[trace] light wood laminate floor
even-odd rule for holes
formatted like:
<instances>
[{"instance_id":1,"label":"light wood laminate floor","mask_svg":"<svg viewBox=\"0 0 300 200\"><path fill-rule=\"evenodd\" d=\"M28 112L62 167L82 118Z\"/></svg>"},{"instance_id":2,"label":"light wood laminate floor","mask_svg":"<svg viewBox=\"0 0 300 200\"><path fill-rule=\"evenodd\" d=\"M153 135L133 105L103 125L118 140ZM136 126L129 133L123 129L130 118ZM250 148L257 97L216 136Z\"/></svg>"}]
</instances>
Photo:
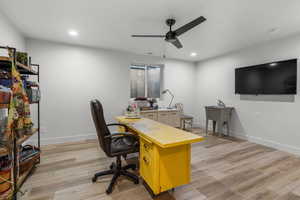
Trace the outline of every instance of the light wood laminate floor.
<instances>
[{"instance_id":1,"label":"light wood laminate floor","mask_svg":"<svg viewBox=\"0 0 300 200\"><path fill-rule=\"evenodd\" d=\"M190 184L178 188L173 192L166 192L155 199L159 200L240 200L244 199L249 200L257 199L266 200L300 200L300 159L294 155L249 142L230 138L219 138L214 136L210 136L203 142L192 145L192 159L191 163L192 173L192 180ZM147 200L152 199L142 184L136 185L124 178L119 180L112 194L108 196L105 194L105 190L109 183L112 176L100 178L97 183L92 184L91 179L94 173L107 169L111 162L99 148L96 140L83 142L55 145L50 145L43 148L42 158L41 163L34 173L23 186L22 191L25 192L21 199L28 200ZM200 130L193 131L201 134Z\"/></svg>"}]
</instances>

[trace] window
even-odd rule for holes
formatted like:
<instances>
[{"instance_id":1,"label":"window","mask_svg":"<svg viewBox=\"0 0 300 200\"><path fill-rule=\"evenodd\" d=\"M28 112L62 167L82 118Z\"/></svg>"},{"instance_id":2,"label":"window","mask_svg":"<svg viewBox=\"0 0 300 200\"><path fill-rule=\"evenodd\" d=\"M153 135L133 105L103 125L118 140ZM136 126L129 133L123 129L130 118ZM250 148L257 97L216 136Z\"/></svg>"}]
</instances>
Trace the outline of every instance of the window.
<instances>
[{"instance_id":1,"label":"window","mask_svg":"<svg viewBox=\"0 0 300 200\"><path fill-rule=\"evenodd\" d=\"M130 68L130 74L131 98L141 97L156 98L160 98L160 92L161 72L161 67L159 66L147 65L132 65Z\"/></svg>"}]
</instances>

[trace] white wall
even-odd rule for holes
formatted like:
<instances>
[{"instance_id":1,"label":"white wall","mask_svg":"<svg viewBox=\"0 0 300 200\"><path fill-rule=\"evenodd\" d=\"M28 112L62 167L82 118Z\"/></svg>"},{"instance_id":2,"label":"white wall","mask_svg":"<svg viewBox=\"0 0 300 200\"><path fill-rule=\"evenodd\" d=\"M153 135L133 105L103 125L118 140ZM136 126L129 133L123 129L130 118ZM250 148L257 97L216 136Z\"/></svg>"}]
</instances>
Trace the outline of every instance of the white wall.
<instances>
[{"instance_id":1,"label":"white wall","mask_svg":"<svg viewBox=\"0 0 300 200\"><path fill-rule=\"evenodd\" d=\"M21 33L10 23L6 16L4 16L1 12L0 15L0 46L7 46L14 47L21 51L24 51L25 49L25 40ZM2 50L0 53L2 54Z\"/></svg>"},{"instance_id":2,"label":"white wall","mask_svg":"<svg viewBox=\"0 0 300 200\"><path fill-rule=\"evenodd\" d=\"M26 44L27 49L32 57L34 63L39 63L41 66L41 78L40 82L42 95L41 108L41 121L42 143L52 143L83 139L95 136L95 130L92 122L89 105L89 101L94 98L101 100L104 106L106 118L108 122L112 122L115 116L120 115L127 105L130 93L129 67L131 63L141 63L164 64L164 77L163 82L164 88L170 89L175 95L174 102L183 102L185 106L186 111L193 114L195 102L194 94L195 78L195 65L194 63L143 56L121 52L75 46L37 40L29 39ZM167 106L168 99L164 98Z\"/></svg>"},{"instance_id":3,"label":"white wall","mask_svg":"<svg viewBox=\"0 0 300 200\"><path fill-rule=\"evenodd\" d=\"M197 73L196 77L197 85L197 116L198 122L204 127L205 121L204 105L216 105L216 99L221 99L228 105L234 106L235 110L232 122L232 133L241 137L245 137L252 141L272 146L292 152L300 154L300 125L299 121L300 107L299 94L300 82L298 79L298 95L294 96L242 96L234 94L235 84L235 77L234 69L240 67L281 60L293 58L298 58L300 55L300 36L298 36L267 43L253 47L201 62L197 63ZM298 77L300 77L300 71L298 68Z\"/></svg>"}]
</instances>

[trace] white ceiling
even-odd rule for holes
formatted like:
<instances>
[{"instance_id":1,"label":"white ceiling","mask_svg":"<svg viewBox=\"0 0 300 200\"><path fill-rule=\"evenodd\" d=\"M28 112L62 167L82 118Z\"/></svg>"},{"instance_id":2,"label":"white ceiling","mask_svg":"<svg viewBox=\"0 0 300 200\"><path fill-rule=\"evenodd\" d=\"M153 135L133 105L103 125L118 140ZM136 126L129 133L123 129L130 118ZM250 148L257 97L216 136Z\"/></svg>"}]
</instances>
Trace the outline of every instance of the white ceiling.
<instances>
[{"instance_id":1,"label":"white ceiling","mask_svg":"<svg viewBox=\"0 0 300 200\"><path fill-rule=\"evenodd\" d=\"M20 30L27 37L97 47L121 50L142 54L149 52L161 56L165 53L167 57L195 61L212 57L262 42L300 33L300 0L25 0L0 0L0 9ZM178 50L170 44L159 38L131 38L130 34L159 34L167 32L168 28L165 24L165 19L172 17L177 19L174 29L202 15L206 17L207 21L190 31L179 37L184 47ZM70 37L67 33L69 29L75 29L79 31L79 36L75 38ZM198 52L198 57L190 57L190 52ZM279 30L272 33L268 32L273 28L279 28Z\"/></svg>"}]
</instances>

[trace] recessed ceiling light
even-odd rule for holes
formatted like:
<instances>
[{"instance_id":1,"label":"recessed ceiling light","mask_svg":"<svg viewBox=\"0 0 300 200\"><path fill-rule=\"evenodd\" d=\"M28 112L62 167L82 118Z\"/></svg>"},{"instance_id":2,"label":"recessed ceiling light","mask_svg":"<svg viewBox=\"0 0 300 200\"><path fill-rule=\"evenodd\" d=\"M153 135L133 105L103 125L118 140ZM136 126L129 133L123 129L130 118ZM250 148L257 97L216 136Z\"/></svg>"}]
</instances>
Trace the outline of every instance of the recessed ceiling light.
<instances>
[{"instance_id":1,"label":"recessed ceiling light","mask_svg":"<svg viewBox=\"0 0 300 200\"><path fill-rule=\"evenodd\" d=\"M75 30L69 30L69 32L68 32L70 36L78 36L79 35L77 31Z\"/></svg>"},{"instance_id":2,"label":"recessed ceiling light","mask_svg":"<svg viewBox=\"0 0 300 200\"><path fill-rule=\"evenodd\" d=\"M197 53L195 52L193 52L189 55L192 57L193 57L197 56Z\"/></svg>"}]
</instances>

